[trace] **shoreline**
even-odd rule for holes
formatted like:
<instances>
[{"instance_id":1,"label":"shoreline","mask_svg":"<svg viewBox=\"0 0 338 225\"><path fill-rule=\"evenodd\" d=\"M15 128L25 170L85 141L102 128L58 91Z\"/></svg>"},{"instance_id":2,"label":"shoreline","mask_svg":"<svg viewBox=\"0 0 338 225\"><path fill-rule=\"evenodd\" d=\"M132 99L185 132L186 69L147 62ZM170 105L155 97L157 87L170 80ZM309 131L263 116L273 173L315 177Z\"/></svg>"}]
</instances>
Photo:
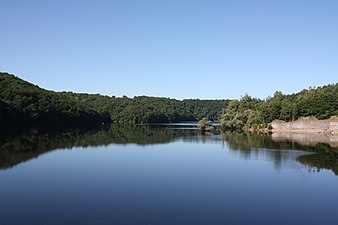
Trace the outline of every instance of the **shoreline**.
<instances>
[{"instance_id":1,"label":"shoreline","mask_svg":"<svg viewBox=\"0 0 338 225\"><path fill-rule=\"evenodd\" d=\"M317 134L331 135L335 136L338 135L338 117L334 116L333 116L328 119L324 120L319 120L314 117L303 117L295 121L290 122L280 121L276 120L271 123L272 129L270 130L274 133L279 133L283 132L292 133Z\"/></svg>"}]
</instances>

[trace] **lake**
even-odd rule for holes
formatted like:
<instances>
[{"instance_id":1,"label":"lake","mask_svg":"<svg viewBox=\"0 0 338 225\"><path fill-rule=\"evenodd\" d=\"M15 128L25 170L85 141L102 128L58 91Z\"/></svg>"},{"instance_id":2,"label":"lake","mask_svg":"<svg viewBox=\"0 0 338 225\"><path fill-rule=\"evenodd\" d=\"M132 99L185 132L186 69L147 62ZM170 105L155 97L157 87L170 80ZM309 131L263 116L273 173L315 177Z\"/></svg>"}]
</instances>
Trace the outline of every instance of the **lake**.
<instances>
[{"instance_id":1,"label":"lake","mask_svg":"<svg viewBox=\"0 0 338 225\"><path fill-rule=\"evenodd\" d=\"M153 224L184 225L189 224L279 224L283 225L298 224L338 225L338 215L336 207L338 202L338 149L336 143L318 143L299 138L252 134L210 133L203 134L192 127L164 126L113 126L100 129L45 130L41 129L27 130L23 132L13 131L3 131L0 138L0 225L23 224Z\"/></svg>"}]
</instances>

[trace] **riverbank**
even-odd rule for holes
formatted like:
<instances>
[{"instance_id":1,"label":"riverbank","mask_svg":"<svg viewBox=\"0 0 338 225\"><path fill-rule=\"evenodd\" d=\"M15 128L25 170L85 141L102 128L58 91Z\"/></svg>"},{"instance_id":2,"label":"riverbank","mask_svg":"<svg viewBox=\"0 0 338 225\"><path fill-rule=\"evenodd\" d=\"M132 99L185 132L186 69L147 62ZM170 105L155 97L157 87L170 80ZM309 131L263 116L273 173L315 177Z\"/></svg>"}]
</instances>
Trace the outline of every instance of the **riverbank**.
<instances>
[{"instance_id":1,"label":"riverbank","mask_svg":"<svg viewBox=\"0 0 338 225\"><path fill-rule=\"evenodd\" d=\"M338 117L334 116L332 116L332 117L326 120L319 120L314 117L304 117L292 122L279 121L274 121L271 123L272 129L271 131L274 133L300 133L315 134L338 135Z\"/></svg>"}]
</instances>

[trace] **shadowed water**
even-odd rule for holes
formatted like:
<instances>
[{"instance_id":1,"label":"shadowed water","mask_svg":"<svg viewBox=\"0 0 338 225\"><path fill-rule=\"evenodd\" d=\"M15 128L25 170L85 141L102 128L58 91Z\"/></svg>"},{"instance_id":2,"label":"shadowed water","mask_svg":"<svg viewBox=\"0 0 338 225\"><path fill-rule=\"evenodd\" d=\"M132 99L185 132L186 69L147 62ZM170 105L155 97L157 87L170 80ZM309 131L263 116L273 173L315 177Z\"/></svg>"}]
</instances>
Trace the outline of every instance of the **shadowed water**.
<instances>
[{"instance_id":1,"label":"shadowed water","mask_svg":"<svg viewBox=\"0 0 338 225\"><path fill-rule=\"evenodd\" d=\"M201 134L198 130L189 128L185 129L175 127L121 126L114 125L103 129L81 130L28 130L24 132L3 132L0 139L0 212L1 224L338 224L338 217L335 207L338 197L335 193L338 189L338 149L332 147L328 144L314 143L309 144L287 138L274 138L270 135L238 134Z\"/></svg>"}]
</instances>

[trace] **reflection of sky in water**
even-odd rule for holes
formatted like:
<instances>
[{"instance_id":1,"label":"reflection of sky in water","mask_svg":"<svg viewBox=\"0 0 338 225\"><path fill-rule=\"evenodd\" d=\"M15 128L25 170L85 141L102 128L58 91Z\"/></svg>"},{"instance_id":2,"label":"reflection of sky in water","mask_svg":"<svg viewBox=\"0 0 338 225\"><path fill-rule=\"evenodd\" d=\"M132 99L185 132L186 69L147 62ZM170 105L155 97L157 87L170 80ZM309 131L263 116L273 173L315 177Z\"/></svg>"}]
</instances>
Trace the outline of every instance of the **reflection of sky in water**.
<instances>
[{"instance_id":1,"label":"reflection of sky in water","mask_svg":"<svg viewBox=\"0 0 338 225\"><path fill-rule=\"evenodd\" d=\"M214 141L208 142L180 140L166 144L143 146L133 144L121 145L114 144L98 147L76 147L70 150L60 150L54 151L9 170L0 172L0 193L4 193L0 204L2 211L2 220L9 223L3 224L19 224L24 221L31 224L45 223L52 224L68 223L75 224L92 224L99 221L104 224L222 224L228 223L245 224L255 223L264 224L329 224L338 220L335 208L338 197L335 193L338 187L338 179L329 171L313 174L308 173L307 168L294 159L301 151L252 150L249 157L243 157L243 152L236 150L229 150L227 145L223 146ZM282 165L275 169L273 156L277 153ZM21 217L14 216L20 211ZM317 204L322 204L318 209ZM315 208L315 213L310 213Z\"/></svg>"},{"instance_id":2,"label":"reflection of sky in water","mask_svg":"<svg viewBox=\"0 0 338 225\"><path fill-rule=\"evenodd\" d=\"M184 138L183 141L189 143L194 143L215 144L220 145L223 151L229 151L229 155L230 154L244 160L262 160L268 161L273 163L276 170L278 170L285 166L290 167L297 168L304 167L295 161L300 156L310 154L314 154L309 152L300 150L280 149L274 149L262 148L251 148L247 150L243 150L238 146L230 146L224 139L221 135L209 135L211 136L203 137L200 136Z\"/></svg>"}]
</instances>

